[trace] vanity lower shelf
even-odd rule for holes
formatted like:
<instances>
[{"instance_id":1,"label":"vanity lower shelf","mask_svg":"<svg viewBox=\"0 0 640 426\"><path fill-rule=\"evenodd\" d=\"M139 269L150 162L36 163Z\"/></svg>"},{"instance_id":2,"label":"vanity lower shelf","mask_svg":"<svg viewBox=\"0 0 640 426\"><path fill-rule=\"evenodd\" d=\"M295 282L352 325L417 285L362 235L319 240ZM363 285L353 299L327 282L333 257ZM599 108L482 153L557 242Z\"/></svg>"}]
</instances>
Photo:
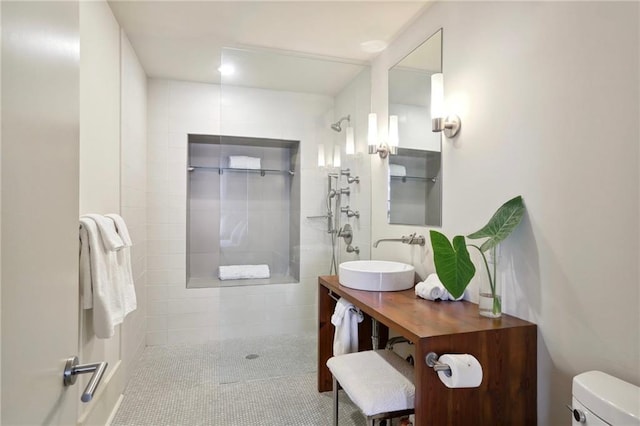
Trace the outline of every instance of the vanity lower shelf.
<instances>
[{"instance_id":1,"label":"vanity lower shelf","mask_svg":"<svg viewBox=\"0 0 640 426\"><path fill-rule=\"evenodd\" d=\"M355 290L340 285L337 276L320 276L318 287L318 392L331 391L331 376L325 363L331 357L334 328L330 320L336 303L332 295L343 297L360 309L366 317L359 330L360 351L371 349L370 334L370 318L376 319L380 325L380 344L383 348L390 328L415 344L416 426L434 425L535 425L537 420L537 328L535 324L507 315L499 319L479 317L477 305L467 302L434 302L416 298L413 289L396 292L375 292ZM450 389L445 387L436 374L424 361L428 352L442 353L471 353L478 359L483 368L484 378L480 387L468 389Z\"/></svg>"}]
</instances>

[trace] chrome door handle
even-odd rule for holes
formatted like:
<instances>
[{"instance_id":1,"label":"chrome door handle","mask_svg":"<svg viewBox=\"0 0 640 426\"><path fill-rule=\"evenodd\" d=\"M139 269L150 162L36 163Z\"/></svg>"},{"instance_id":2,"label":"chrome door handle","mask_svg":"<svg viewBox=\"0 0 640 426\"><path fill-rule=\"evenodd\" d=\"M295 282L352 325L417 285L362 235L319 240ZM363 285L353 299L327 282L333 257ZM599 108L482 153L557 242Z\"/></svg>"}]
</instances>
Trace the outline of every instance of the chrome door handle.
<instances>
[{"instance_id":1,"label":"chrome door handle","mask_svg":"<svg viewBox=\"0 0 640 426\"><path fill-rule=\"evenodd\" d=\"M63 382L64 386L69 386L75 384L78 374L92 373L92 376L81 397L82 402L87 402L91 401L109 363L105 362L86 364L79 364L78 357L74 357L68 358L65 367L63 374Z\"/></svg>"}]
</instances>

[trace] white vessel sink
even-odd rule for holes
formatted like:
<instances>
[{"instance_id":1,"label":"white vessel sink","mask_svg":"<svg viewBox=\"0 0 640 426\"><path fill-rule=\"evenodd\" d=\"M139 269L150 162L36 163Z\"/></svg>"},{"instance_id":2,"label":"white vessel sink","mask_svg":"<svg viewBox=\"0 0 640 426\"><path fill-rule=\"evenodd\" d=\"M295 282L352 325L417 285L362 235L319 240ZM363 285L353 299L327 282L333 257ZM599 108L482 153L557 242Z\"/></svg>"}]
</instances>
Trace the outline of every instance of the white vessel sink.
<instances>
[{"instance_id":1,"label":"white vessel sink","mask_svg":"<svg viewBox=\"0 0 640 426\"><path fill-rule=\"evenodd\" d=\"M414 287L414 282L415 268L410 265L398 262L374 260L361 260L341 263L339 266L339 283L343 286L359 290L374 291L397 291L404 290Z\"/></svg>"}]
</instances>

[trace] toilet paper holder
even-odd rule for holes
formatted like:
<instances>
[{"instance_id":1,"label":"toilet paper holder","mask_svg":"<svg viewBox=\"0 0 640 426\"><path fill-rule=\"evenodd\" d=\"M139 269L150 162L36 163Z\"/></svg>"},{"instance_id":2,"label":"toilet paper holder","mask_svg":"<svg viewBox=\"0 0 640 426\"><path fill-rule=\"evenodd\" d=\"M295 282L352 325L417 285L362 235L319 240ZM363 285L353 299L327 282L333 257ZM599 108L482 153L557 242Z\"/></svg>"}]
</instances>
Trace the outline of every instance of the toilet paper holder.
<instances>
[{"instance_id":1,"label":"toilet paper holder","mask_svg":"<svg viewBox=\"0 0 640 426\"><path fill-rule=\"evenodd\" d=\"M442 371L449 377L452 375L451 368L448 364L443 363L438 360L439 356L434 352L430 352L425 356L425 361L428 366L434 369L434 371L438 372Z\"/></svg>"}]
</instances>

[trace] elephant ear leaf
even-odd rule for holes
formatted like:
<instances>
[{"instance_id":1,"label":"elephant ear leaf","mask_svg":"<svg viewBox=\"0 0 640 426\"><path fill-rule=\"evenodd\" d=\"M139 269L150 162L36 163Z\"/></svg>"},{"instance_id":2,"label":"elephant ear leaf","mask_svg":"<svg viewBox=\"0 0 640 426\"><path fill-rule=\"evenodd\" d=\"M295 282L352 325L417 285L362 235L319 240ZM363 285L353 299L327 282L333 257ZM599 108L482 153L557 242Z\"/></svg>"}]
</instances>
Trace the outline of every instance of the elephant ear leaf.
<instances>
[{"instance_id":1,"label":"elephant ear leaf","mask_svg":"<svg viewBox=\"0 0 640 426\"><path fill-rule=\"evenodd\" d=\"M455 236L452 245L446 236L436 230L430 230L430 236L434 257L434 261L436 272L440 280L449 293L455 298L459 298L475 274L475 267L471 260L467 249L465 240L463 236Z\"/></svg>"},{"instance_id":2,"label":"elephant ear leaf","mask_svg":"<svg viewBox=\"0 0 640 426\"><path fill-rule=\"evenodd\" d=\"M510 235L510 234L518 225L521 221L525 210L524 204L521 196L517 196L503 204L496 212L489 221L482 229L467 236L468 238L473 239L488 238L480 248L483 252L488 250L496 246Z\"/></svg>"}]
</instances>

